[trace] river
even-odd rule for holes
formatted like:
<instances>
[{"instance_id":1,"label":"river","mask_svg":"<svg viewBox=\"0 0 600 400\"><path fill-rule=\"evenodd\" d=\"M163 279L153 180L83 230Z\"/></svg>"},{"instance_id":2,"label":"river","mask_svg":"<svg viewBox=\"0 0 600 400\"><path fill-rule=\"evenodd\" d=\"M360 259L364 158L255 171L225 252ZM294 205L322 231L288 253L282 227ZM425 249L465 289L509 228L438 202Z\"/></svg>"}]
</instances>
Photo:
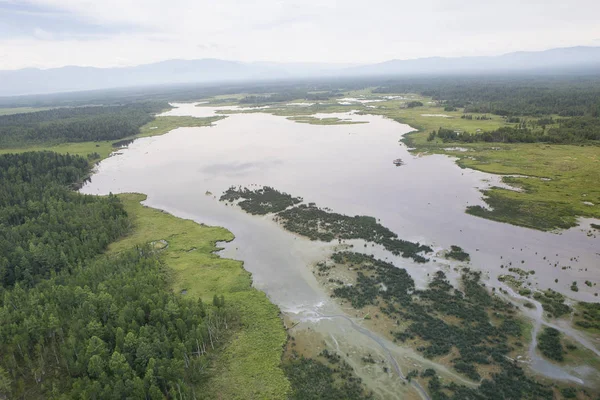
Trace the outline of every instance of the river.
<instances>
[{"instance_id":1,"label":"river","mask_svg":"<svg viewBox=\"0 0 600 400\"><path fill-rule=\"evenodd\" d=\"M226 245L221 255L245 261L244 267L253 274L254 286L268 294L272 302L304 329L309 327L322 334L329 346L339 347L354 368L365 370L360 377L383 398L400 398L408 393L420 393L420 389L405 385L400 374L383 373L381 367L366 369L359 359L368 351L393 365L397 361L404 372L431 364L411 350L400 347L356 325L350 314L332 302L315 279L309 266L331 254L332 244L309 241L284 231L268 217L254 217L217 201L218 196L231 185L256 186L268 185L344 214L373 216L404 239L429 244L438 251L456 243L470 253L473 265L485 271L490 285L499 286L496 277L503 272L499 265L509 263L536 272L529 280L540 289L552 288L565 293L573 280L600 282L598 239L587 237L582 228L574 228L559 234L536 231L474 217L463 212L468 205L482 204L480 189L500 184L497 176L459 168L451 158L439 155L421 156L411 154L398 140L413 128L378 116L350 113L326 115L369 123L352 125L314 125L298 123L265 113L233 114L209 127L177 129L165 135L138 139L98 165L92 179L80 191L92 194L139 192L149 195L145 204L197 222L225 227L235 233L236 239ZM429 273L442 268L451 273L451 263L442 259L423 265L392 256L377 246L365 250L407 269L419 286L424 287ZM164 115L210 116L228 107L198 106L180 103ZM567 294L580 300L595 301L594 289L579 285L580 292ZM399 157L405 162L400 168L391 161ZM568 271L553 264L572 267Z\"/></svg>"}]
</instances>

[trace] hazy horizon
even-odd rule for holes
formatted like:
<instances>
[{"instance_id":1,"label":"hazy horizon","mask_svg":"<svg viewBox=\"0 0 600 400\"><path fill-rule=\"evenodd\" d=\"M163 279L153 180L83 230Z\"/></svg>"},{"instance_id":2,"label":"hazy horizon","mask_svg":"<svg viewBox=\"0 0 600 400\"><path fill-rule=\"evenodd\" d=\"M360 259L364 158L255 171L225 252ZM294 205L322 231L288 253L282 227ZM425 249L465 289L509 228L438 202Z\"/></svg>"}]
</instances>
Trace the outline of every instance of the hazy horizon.
<instances>
[{"instance_id":1,"label":"hazy horizon","mask_svg":"<svg viewBox=\"0 0 600 400\"><path fill-rule=\"evenodd\" d=\"M427 0L416 3L402 3L385 0L376 0L367 4L354 0L341 3L334 0L300 2L294 1L260 0L251 4L242 4L229 0L213 4L207 1L175 0L170 2L133 0L92 2L88 0L0 0L0 71L33 67L45 69L66 66L116 67L140 65L174 59L192 60L210 58L246 62L371 64L394 59L500 55L516 51L537 51L563 47L600 45L600 27L595 16L600 12L600 3L589 0L578 0L570 3L554 0L544 2L543 6L510 0L501 4L480 4L474 0L454 1Z\"/></svg>"}]
</instances>

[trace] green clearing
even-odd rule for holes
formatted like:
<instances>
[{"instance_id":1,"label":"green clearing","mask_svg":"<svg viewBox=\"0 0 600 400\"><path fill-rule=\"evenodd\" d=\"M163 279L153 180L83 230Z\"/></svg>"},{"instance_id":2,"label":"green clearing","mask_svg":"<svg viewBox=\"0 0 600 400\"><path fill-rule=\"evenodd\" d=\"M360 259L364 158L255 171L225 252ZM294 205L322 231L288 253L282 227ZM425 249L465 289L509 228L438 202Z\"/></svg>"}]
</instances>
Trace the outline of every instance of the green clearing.
<instances>
[{"instance_id":1,"label":"green clearing","mask_svg":"<svg viewBox=\"0 0 600 400\"><path fill-rule=\"evenodd\" d=\"M310 116L297 116L295 117L289 117L286 119L296 122L301 123L305 123L315 125L347 125L360 124L369 123L366 121L356 121L344 120L336 117L326 118L318 118Z\"/></svg>"},{"instance_id":2,"label":"green clearing","mask_svg":"<svg viewBox=\"0 0 600 400\"><path fill-rule=\"evenodd\" d=\"M0 148L0 154L15 153L20 153L32 151L51 151L62 154L78 155L86 158L88 154L97 153L100 155L101 159L107 158L111 152L116 149L112 146L113 141L101 141L97 142L88 142L66 143L55 145L41 145L13 148Z\"/></svg>"},{"instance_id":3,"label":"green clearing","mask_svg":"<svg viewBox=\"0 0 600 400\"><path fill-rule=\"evenodd\" d=\"M171 286L176 293L186 293L185 296L198 297L201 292L206 303L212 301L213 295L224 295L227 303L239 313L240 324L243 328L235 332L230 341L214 360L210 383L206 386L211 392L203 393L203 398L244 399L266 399L285 398L290 392L290 385L281 368L281 358L287 336L277 307L270 302L264 293L253 288L251 275L243 269L242 262L220 257L214 253L217 241L231 241L234 237L232 233L221 227L210 227L176 217L140 204L147 196L139 194L121 194L120 198L133 223L132 234L109 246L109 252L115 253L127 250L134 246L162 240L167 241L168 246L163 252L164 262L172 269Z\"/></svg>"},{"instance_id":4,"label":"green clearing","mask_svg":"<svg viewBox=\"0 0 600 400\"><path fill-rule=\"evenodd\" d=\"M74 142L51 145L39 145L16 148L0 148L0 154L13 153L21 153L31 151L41 151L48 150L63 154L67 154L78 155L87 158L88 154L98 153L100 158L93 161L98 161L107 157L116 149L113 145L114 141L91 141L89 142ZM180 127L195 127L212 126L213 123L227 117L221 116L201 118L182 116L160 116L140 128L140 133L133 137L122 139L124 140L142 137L157 136L162 135Z\"/></svg>"},{"instance_id":5,"label":"green clearing","mask_svg":"<svg viewBox=\"0 0 600 400\"><path fill-rule=\"evenodd\" d=\"M52 107L17 107L15 108L0 108L0 116L3 115L10 115L14 114L27 113L39 111L42 111L50 109Z\"/></svg>"},{"instance_id":6,"label":"green clearing","mask_svg":"<svg viewBox=\"0 0 600 400\"><path fill-rule=\"evenodd\" d=\"M224 116L206 117L202 118L186 116L160 116L140 128L140 133L135 137L145 137L162 135L180 127L195 127L212 126L214 122L227 118Z\"/></svg>"},{"instance_id":7,"label":"green clearing","mask_svg":"<svg viewBox=\"0 0 600 400\"><path fill-rule=\"evenodd\" d=\"M352 110L360 110L363 108L359 105L343 105L336 103L317 103L310 106L292 106L277 104L272 105L268 108L249 107L245 104L241 105L250 109L238 110L220 110L216 113L225 115L232 114L257 113L268 113L276 116L291 117L309 117L319 113L341 113L348 112Z\"/></svg>"}]
</instances>

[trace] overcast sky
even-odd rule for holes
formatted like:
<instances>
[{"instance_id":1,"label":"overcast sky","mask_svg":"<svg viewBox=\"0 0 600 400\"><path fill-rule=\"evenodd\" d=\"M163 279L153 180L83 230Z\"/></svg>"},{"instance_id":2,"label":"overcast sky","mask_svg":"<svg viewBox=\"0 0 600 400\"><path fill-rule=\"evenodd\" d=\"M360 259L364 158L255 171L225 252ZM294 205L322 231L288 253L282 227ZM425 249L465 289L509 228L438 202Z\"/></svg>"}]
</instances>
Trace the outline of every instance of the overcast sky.
<instances>
[{"instance_id":1,"label":"overcast sky","mask_svg":"<svg viewBox=\"0 0 600 400\"><path fill-rule=\"evenodd\" d=\"M537 50L578 45L600 45L600 0L507 0L491 2L484 0L167 0L0 0L0 69L31 67L47 68L68 65L82 65L106 67L134 65L176 58L188 59L209 58L248 61L367 63L389 60L437 56L491 55L520 50Z\"/></svg>"}]
</instances>

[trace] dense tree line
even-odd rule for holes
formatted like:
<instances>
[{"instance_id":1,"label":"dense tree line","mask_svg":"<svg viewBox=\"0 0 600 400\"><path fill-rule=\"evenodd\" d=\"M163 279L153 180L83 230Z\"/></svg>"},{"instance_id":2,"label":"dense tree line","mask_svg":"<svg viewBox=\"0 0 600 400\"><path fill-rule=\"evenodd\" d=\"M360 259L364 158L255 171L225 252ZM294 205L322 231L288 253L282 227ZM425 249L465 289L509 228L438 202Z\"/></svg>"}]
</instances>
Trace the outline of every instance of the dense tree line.
<instances>
[{"instance_id":1,"label":"dense tree line","mask_svg":"<svg viewBox=\"0 0 600 400\"><path fill-rule=\"evenodd\" d=\"M112 256L99 255L109 243L128 231L129 222L120 202L114 195L105 198L83 195L69 190L89 174L89 164L84 158L47 152L0 155L0 158L0 294L0 398L44 398L133 399L194 398L194 389L203 380L208 354L223 340L230 321L223 296L215 296L212 306L174 294L168 288L168 274L159 256L160 251L149 245L134 248Z\"/></svg>"},{"instance_id":2,"label":"dense tree line","mask_svg":"<svg viewBox=\"0 0 600 400\"><path fill-rule=\"evenodd\" d=\"M160 102L145 102L114 106L96 106L61 108L28 113L0 116L0 146L7 147L12 147L38 143L48 143L75 142L119 139L137 134L140 127L153 119L153 114L163 109L168 108L168 104Z\"/></svg>"},{"instance_id":3,"label":"dense tree line","mask_svg":"<svg viewBox=\"0 0 600 400\"><path fill-rule=\"evenodd\" d=\"M583 143L591 141L600 141L600 118L584 117L574 117L566 119L560 119L556 121L557 126L553 126L539 130L534 130L524 127L502 127L492 131L472 133L466 132L458 132L452 129L440 128L436 131L432 131L428 137L429 141L439 138L446 142L474 143L479 142L518 143L534 143L539 142L564 144L577 143Z\"/></svg>"},{"instance_id":4,"label":"dense tree line","mask_svg":"<svg viewBox=\"0 0 600 400\"><path fill-rule=\"evenodd\" d=\"M202 302L185 299L166 290L166 276L159 260L149 247L133 249L115 258L106 257L81 264L68 273L62 273L41 282L34 288L26 290L19 285L5 293L0 310L0 344L2 351L1 365L11 381L10 398L29 398L39 394L47 398L63 393L70 398L136 398L161 399L167 396L174 398L192 398L192 383L198 383L206 366L203 357L220 339L227 323L226 315L219 307L206 309Z\"/></svg>"},{"instance_id":5,"label":"dense tree line","mask_svg":"<svg viewBox=\"0 0 600 400\"><path fill-rule=\"evenodd\" d=\"M0 286L9 287L20 281L24 286L31 286L37 281L59 271L72 268L82 261L98 254L111 242L125 233L129 225L126 214L118 200L113 195L103 198L70 192L69 187L85 178L90 173L88 161L80 157L47 152L29 152L21 154L9 154L0 156L0 248Z\"/></svg>"},{"instance_id":6,"label":"dense tree line","mask_svg":"<svg viewBox=\"0 0 600 400\"><path fill-rule=\"evenodd\" d=\"M425 96L429 96L450 108L464 108L466 113L480 113L507 116L514 115L518 116L525 115L538 116L556 114L567 117L588 115L594 117L600 117L600 80L597 76L561 77L552 78L548 77L507 76L467 77L460 77L399 79L379 86L374 93L419 93Z\"/></svg>"}]
</instances>

